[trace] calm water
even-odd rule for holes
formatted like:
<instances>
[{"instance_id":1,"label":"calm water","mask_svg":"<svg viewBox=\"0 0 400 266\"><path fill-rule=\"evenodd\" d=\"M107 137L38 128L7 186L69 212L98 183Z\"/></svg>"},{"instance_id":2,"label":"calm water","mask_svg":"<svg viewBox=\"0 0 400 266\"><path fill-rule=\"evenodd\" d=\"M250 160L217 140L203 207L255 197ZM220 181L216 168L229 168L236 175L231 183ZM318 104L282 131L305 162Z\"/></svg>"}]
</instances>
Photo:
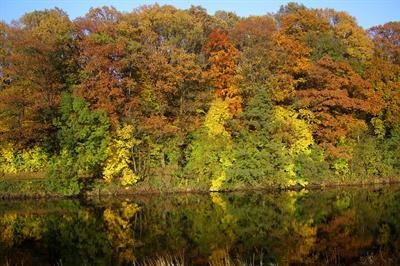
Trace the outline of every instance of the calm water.
<instances>
[{"instance_id":1,"label":"calm water","mask_svg":"<svg viewBox=\"0 0 400 266\"><path fill-rule=\"evenodd\" d=\"M203 195L192 194L188 195L146 196L102 199L86 202L75 200L51 201L0 201L0 265L126 265L156 262L162 260L179 262L188 265L236 265L240 264L271 265L315 264L320 265L400 265L400 187L374 188L370 187L329 190L273 193L259 192Z\"/></svg>"}]
</instances>

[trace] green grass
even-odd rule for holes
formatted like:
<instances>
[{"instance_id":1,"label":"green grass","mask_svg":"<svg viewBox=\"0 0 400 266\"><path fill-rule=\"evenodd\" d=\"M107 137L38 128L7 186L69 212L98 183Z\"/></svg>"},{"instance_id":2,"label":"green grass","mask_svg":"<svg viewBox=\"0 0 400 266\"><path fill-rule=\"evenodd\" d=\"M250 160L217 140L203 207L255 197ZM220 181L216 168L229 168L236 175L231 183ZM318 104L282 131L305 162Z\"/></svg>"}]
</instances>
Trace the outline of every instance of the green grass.
<instances>
[{"instance_id":1,"label":"green grass","mask_svg":"<svg viewBox=\"0 0 400 266\"><path fill-rule=\"evenodd\" d=\"M19 172L17 173L9 173L5 174L2 176L0 176L0 181L3 180L31 180L46 179L46 173L44 172Z\"/></svg>"},{"instance_id":2,"label":"green grass","mask_svg":"<svg viewBox=\"0 0 400 266\"><path fill-rule=\"evenodd\" d=\"M52 197L59 196L58 194L50 191L48 185L48 180L44 173L30 173L8 174L5 175L0 178L0 199L33 198L37 198Z\"/></svg>"}]
</instances>

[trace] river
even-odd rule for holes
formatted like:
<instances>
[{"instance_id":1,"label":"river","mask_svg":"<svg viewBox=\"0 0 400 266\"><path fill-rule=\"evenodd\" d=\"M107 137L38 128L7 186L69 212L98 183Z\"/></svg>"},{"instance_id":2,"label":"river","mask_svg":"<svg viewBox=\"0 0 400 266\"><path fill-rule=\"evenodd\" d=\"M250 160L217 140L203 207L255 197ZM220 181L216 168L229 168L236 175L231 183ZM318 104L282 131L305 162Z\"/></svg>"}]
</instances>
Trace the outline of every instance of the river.
<instances>
[{"instance_id":1,"label":"river","mask_svg":"<svg viewBox=\"0 0 400 266\"><path fill-rule=\"evenodd\" d=\"M395 186L357 188L353 187L321 190L284 191L272 193L259 191L230 193L145 195L102 198L87 200L0 201L0 265L169 265L236 265L295 265L302 264L325 265L400 265L400 186Z\"/></svg>"}]
</instances>

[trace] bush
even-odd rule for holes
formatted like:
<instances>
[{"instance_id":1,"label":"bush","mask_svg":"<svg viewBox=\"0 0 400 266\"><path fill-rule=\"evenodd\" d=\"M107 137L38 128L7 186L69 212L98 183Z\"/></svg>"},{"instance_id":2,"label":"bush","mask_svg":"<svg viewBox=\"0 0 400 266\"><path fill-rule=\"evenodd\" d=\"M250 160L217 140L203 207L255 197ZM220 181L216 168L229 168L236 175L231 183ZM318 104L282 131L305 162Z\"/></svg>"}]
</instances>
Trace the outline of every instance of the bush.
<instances>
[{"instance_id":1,"label":"bush","mask_svg":"<svg viewBox=\"0 0 400 266\"><path fill-rule=\"evenodd\" d=\"M25 149L21 151L17 151L11 144L3 144L0 149L0 166L3 173L31 172L45 171L48 167L49 155L40 147L36 147L29 149Z\"/></svg>"},{"instance_id":2,"label":"bush","mask_svg":"<svg viewBox=\"0 0 400 266\"><path fill-rule=\"evenodd\" d=\"M370 136L366 137L355 147L353 157L350 163L353 176L366 178L388 176L392 174L393 172L392 166L388 157L386 156L390 156L390 152L385 150L382 144L377 138Z\"/></svg>"},{"instance_id":3,"label":"bush","mask_svg":"<svg viewBox=\"0 0 400 266\"><path fill-rule=\"evenodd\" d=\"M331 177L333 174L329 167L329 163L326 160L323 150L317 145L313 145L310 150L310 154L300 154L296 159L296 176L301 180L305 180L308 182L319 182L324 181Z\"/></svg>"}]
</instances>

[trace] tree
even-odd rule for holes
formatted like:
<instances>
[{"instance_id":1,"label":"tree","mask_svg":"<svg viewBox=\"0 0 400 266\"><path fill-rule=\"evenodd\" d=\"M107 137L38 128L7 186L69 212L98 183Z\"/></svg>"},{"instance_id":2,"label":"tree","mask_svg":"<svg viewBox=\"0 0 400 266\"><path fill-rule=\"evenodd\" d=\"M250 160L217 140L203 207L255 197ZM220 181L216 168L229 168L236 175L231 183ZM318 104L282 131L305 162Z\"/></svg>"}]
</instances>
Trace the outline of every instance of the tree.
<instances>
[{"instance_id":1,"label":"tree","mask_svg":"<svg viewBox=\"0 0 400 266\"><path fill-rule=\"evenodd\" d=\"M302 184L305 180L298 179L295 172L295 161L298 155L309 154L310 150L310 146L313 142L312 134L305 121L297 118L297 114L282 107L273 107L272 101L269 98L267 90L259 89L249 100L244 112L233 122L236 126L234 133L234 163L230 170L230 177L231 182L241 182L248 183L253 185L260 184L287 186L296 184L298 182Z\"/></svg>"},{"instance_id":2,"label":"tree","mask_svg":"<svg viewBox=\"0 0 400 266\"><path fill-rule=\"evenodd\" d=\"M324 10L327 14L328 20L333 22L333 25L335 36L343 42L346 48L346 55L351 58L364 62L372 58L373 47L372 43L365 30L357 24L356 19L345 12L339 12L327 9L329 10Z\"/></svg>"},{"instance_id":3,"label":"tree","mask_svg":"<svg viewBox=\"0 0 400 266\"><path fill-rule=\"evenodd\" d=\"M109 145L107 149L107 158L103 172L103 178L109 182L115 179L119 178L122 185L131 185L137 182L139 178L133 170L134 169L132 157L133 158L132 150L133 151L135 146L141 143L133 137L134 130L133 126L129 125L125 125L118 129L115 134L116 136L111 140Z\"/></svg>"},{"instance_id":4,"label":"tree","mask_svg":"<svg viewBox=\"0 0 400 266\"><path fill-rule=\"evenodd\" d=\"M357 139L367 130L367 117L376 116L381 112L383 105L382 95L378 92L374 92L370 83L359 76L346 61L336 62L329 57L325 56L318 61L308 72L305 78L307 82L296 90L294 100L294 105L299 111L307 110L312 112L304 115L309 117L309 122L315 126L314 134L316 141L335 155L341 155L346 157L345 146L339 144L345 141Z\"/></svg>"},{"instance_id":5,"label":"tree","mask_svg":"<svg viewBox=\"0 0 400 266\"><path fill-rule=\"evenodd\" d=\"M390 22L383 25L372 27L369 31L370 35L372 36L375 47L375 52L376 56L382 59L398 65L400 64L400 22Z\"/></svg>"},{"instance_id":6,"label":"tree","mask_svg":"<svg viewBox=\"0 0 400 266\"><path fill-rule=\"evenodd\" d=\"M14 143L20 148L26 146L32 146L46 142L55 135L52 121L57 115L61 92L69 90L77 83L77 72L78 68L76 44L74 38L74 28L66 13L59 9L37 11L25 14L16 24L2 28L2 36L6 38L1 55L1 74L4 78L0 95L0 107L1 141L8 141Z\"/></svg>"},{"instance_id":7,"label":"tree","mask_svg":"<svg viewBox=\"0 0 400 266\"><path fill-rule=\"evenodd\" d=\"M118 11L113 8L104 7L90 10L85 17L78 19L76 23L79 31L79 36L80 40L79 45L83 67L83 79L77 90L77 94L83 97L91 104L91 108L95 110L101 109L107 112L113 125L118 123L124 105L127 101L126 94L128 89L135 84L123 75L125 66L123 58L127 56L126 44L123 39L118 38L117 31L121 15Z\"/></svg>"},{"instance_id":8,"label":"tree","mask_svg":"<svg viewBox=\"0 0 400 266\"><path fill-rule=\"evenodd\" d=\"M210 35L204 48L205 53L209 56L208 60L209 64L209 69L205 74L206 78L210 80L211 84L215 90L215 95L228 102L230 111L234 116L240 113L242 106L242 98L239 93L238 84L241 78L237 71L237 61L239 52L228 39L228 37L224 33L217 31L213 31Z\"/></svg>"},{"instance_id":9,"label":"tree","mask_svg":"<svg viewBox=\"0 0 400 266\"><path fill-rule=\"evenodd\" d=\"M219 190L223 188L224 182L227 178L227 170L232 164L232 147L231 136L227 129L227 121L241 112L242 104L242 97L240 96L237 84L240 78L236 70L236 62L238 54L238 50L230 43L226 35L221 32L216 31L211 33L204 48L205 52L208 56L209 68L205 74L215 92L215 96L205 117L204 126L197 132L196 136L191 145L191 152L186 169L193 171L203 179L207 180L211 180L211 190ZM205 143L213 143L211 146Z\"/></svg>"},{"instance_id":10,"label":"tree","mask_svg":"<svg viewBox=\"0 0 400 266\"><path fill-rule=\"evenodd\" d=\"M277 31L277 26L275 21L272 16L251 16L236 24L235 28L231 31L232 39L239 47L242 51L244 48L249 47L250 49L259 44L264 45L271 40L273 33Z\"/></svg>"},{"instance_id":11,"label":"tree","mask_svg":"<svg viewBox=\"0 0 400 266\"><path fill-rule=\"evenodd\" d=\"M58 137L60 148L60 153L55 163L53 173L53 178L69 179L73 179L77 178L82 180L90 181L91 178L100 176L102 172L102 166L107 157L107 146L109 141L108 137L110 124L108 119L104 111L91 111L84 99L66 94L62 96L60 111L60 118L55 121L55 125L59 128Z\"/></svg>"},{"instance_id":12,"label":"tree","mask_svg":"<svg viewBox=\"0 0 400 266\"><path fill-rule=\"evenodd\" d=\"M232 142L230 134L225 127L226 121L232 117L227 102L217 98L212 103L206 115L203 127L196 131L190 144L189 151L190 152L187 165L185 167L186 173L194 173L198 180L210 185L210 190L215 191L221 190L224 186L224 182L228 179L227 171L232 165L233 160L232 147Z\"/></svg>"},{"instance_id":13,"label":"tree","mask_svg":"<svg viewBox=\"0 0 400 266\"><path fill-rule=\"evenodd\" d=\"M309 60L310 49L294 38L286 35L280 32L274 34L271 46L272 49L266 55L267 58L263 59L268 61L267 66L271 74L268 78L269 86L271 90L271 99L278 103L287 102L293 95L296 88L302 86L306 81L304 77L311 65L310 58Z\"/></svg>"},{"instance_id":14,"label":"tree","mask_svg":"<svg viewBox=\"0 0 400 266\"><path fill-rule=\"evenodd\" d=\"M259 89L256 93L249 101L244 112L238 116L234 123L236 124L234 134L234 164L229 170L229 181L233 183L242 183L254 185L259 184L287 186L291 177L286 168L290 163L291 158L285 149L284 144L278 139L274 137L272 130L274 123L273 113L271 100L268 98L267 91Z\"/></svg>"},{"instance_id":15,"label":"tree","mask_svg":"<svg viewBox=\"0 0 400 266\"><path fill-rule=\"evenodd\" d=\"M384 128L390 129L400 123L400 119L398 115L397 115L400 110L400 65L393 64L378 57L374 57L368 64L365 71L365 75L368 79L375 90L381 94L384 101L384 106L382 110L382 114L378 117L384 122Z\"/></svg>"},{"instance_id":16,"label":"tree","mask_svg":"<svg viewBox=\"0 0 400 266\"><path fill-rule=\"evenodd\" d=\"M344 12L340 12L330 9L307 9L302 6L292 4L280 10L283 10L276 15L281 25L281 30L285 35L290 36L298 40L303 42L307 40L307 35L318 35L322 36L333 33L335 42L339 42L344 45L345 51L344 56L350 60L354 60L364 62L372 57L372 43L364 29L357 25L356 19Z\"/></svg>"}]
</instances>

